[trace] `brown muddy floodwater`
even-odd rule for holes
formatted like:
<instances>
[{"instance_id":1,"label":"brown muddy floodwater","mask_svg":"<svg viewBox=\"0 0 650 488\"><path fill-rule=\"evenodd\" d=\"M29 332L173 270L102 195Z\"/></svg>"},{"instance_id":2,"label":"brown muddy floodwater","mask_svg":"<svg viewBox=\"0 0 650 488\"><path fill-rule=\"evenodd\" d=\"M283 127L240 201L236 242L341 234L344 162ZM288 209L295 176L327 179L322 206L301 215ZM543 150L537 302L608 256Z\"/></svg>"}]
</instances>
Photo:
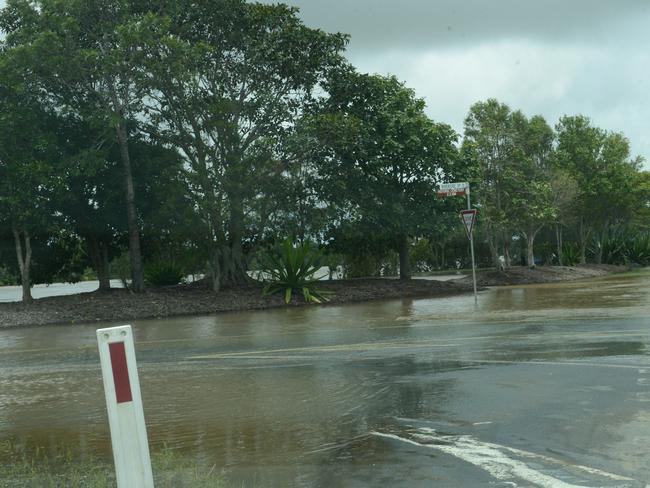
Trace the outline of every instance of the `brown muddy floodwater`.
<instances>
[{"instance_id":1,"label":"brown muddy floodwater","mask_svg":"<svg viewBox=\"0 0 650 488\"><path fill-rule=\"evenodd\" d=\"M642 271L588 281L491 289L480 294L477 308L471 295L436 299L401 300L196 317L137 321L133 323L147 427L152 451L167 446L185 456L219 467L238 486L275 487L440 486L644 486L650 479L650 356L650 272ZM78 459L90 455L111 461L110 444L94 329L116 324L102 324L38 327L0 330L0 439L48 449L69 449Z\"/></svg>"}]
</instances>

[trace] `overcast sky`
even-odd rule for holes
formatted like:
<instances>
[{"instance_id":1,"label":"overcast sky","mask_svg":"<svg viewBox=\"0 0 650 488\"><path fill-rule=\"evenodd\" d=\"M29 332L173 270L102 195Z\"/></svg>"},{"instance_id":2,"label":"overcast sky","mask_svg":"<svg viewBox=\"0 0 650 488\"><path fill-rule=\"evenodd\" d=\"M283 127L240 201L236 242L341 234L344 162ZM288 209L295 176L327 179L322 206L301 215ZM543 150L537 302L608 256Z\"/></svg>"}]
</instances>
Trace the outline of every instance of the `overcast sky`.
<instances>
[{"instance_id":1,"label":"overcast sky","mask_svg":"<svg viewBox=\"0 0 650 488\"><path fill-rule=\"evenodd\" d=\"M583 114L589 116L594 124L608 130L622 132L631 140L632 154L650 158L650 0L284 0L287 4L299 7L301 17L307 25L331 32L343 32L352 35L346 55L360 71L383 74L394 74L426 100L429 115L437 121L447 122L462 134L463 119L472 103L494 97L529 115L540 114L553 126L561 115Z\"/></svg>"},{"instance_id":2,"label":"overcast sky","mask_svg":"<svg viewBox=\"0 0 650 488\"><path fill-rule=\"evenodd\" d=\"M447 122L462 134L463 119L472 103L494 97L529 115L542 114L552 126L563 114L583 114L589 116L594 124L608 130L623 132L630 140L633 155L642 155L646 160L645 168L650 170L650 0L283 0L288 4L299 8L301 17L307 25L331 32L342 32L352 35L346 55L361 72L394 74L426 100L428 114L437 121ZM261 0L273 4L275 0Z\"/></svg>"}]
</instances>

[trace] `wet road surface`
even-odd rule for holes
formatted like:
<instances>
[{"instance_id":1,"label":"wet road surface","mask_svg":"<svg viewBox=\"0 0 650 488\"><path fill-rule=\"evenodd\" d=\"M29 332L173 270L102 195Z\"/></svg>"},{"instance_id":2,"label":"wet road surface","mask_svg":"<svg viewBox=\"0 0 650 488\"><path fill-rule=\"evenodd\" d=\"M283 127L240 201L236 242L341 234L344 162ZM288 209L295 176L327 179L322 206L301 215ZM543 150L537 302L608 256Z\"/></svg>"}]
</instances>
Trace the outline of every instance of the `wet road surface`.
<instances>
[{"instance_id":1,"label":"wet road surface","mask_svg":"<svg viewBox=\"0 0 650 488\"><path fill-rule=\"evenodd\" d=\"M514 486L571 487L576 486L643 487L650 478L650 305L650 272L640 272L583 282L499 288L482 292L475 309L472 295L441 299L399 300L349 305L133 322L147 424L152 450L168 447L226 470L227 477L245 486L346 487ZM56 450L66 445L78 457L89 453L111 460L104 401L94 331L105 323L85 326L57 326L0 330L0 438Z\"/></svg>"}]
</instances>

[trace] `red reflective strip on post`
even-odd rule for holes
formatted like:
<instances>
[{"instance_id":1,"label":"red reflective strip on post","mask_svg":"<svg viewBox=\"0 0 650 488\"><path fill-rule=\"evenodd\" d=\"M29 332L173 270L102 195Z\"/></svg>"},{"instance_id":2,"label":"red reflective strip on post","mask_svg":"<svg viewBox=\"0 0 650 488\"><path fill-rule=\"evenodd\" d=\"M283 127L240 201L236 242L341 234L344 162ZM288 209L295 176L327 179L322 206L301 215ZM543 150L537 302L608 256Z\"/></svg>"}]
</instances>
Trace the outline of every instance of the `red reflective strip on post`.
<instances>
[{"instance_id":1,"label":"red reflective strip on post","mask_svg":"<svg viewBox=\"0 0 650 488\"><path fill-rule=\"evenodd\" d=\"M110 355L117 403L132 402L132 395L128 371L124 342L108 343Z\"/></svg>"}]
</instances>

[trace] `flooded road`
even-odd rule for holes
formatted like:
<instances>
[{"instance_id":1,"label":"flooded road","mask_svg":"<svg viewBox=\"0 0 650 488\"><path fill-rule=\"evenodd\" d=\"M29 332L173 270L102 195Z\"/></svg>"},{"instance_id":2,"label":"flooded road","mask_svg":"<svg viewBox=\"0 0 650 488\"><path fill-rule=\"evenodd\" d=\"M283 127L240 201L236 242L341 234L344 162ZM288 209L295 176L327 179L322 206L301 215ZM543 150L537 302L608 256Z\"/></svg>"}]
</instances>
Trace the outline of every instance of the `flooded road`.
<instances>
[{"instance_id":1,"label":"flooded road","mask_svg":"<svg viewBox=\"0 0 650 488\"><path fill-rule=\"evenodd\" d=\"M248 487L329 487L532 486L555 487L592 486L643 487L650 478L650 273L645 271L583 282L498 288L481 292L476 309L472 295L439 299L398 300L360 304L133 322L143 398L152 451L167 447L225 470L227 478ZM0 438L52 449L68 448L79 458L89 454L112 460L94 329L112 324L0 329Z\"/></svg>"}]
</instances>

